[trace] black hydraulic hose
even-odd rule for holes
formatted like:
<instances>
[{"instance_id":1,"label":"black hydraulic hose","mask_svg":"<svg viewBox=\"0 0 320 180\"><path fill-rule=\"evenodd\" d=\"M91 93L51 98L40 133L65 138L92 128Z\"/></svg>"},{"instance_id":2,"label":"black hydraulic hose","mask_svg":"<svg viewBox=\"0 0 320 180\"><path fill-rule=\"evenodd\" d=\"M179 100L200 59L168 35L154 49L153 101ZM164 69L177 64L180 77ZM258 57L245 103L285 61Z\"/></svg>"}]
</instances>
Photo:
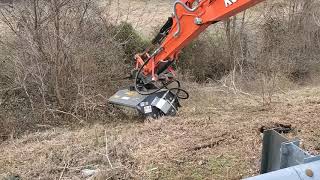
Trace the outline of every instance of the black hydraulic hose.
<instances>
[{"instance_id":1,"label":"black hydraulic hose","mask_svg":"<svg viewBox=\"0 0 320 180\"><path fill-rule=\"evenodd\" d=\"M171 88L168 90L172 92L173 90L177 90L177 93L175 94L178 98L179 99L183 99L184 100L189 98L190 97L189 93L185 90L181 88ZM185 97L180 95L181 93L182 91L186 96Z\"/></svg>"},{"instance_id":2,"label":"black hydraulic hose","mask_svg":"<svg viewBox=\"0 0 320 180\"><path fill-rule=\"evenodd\" d=\"M174 79L172 82L176 82L177 83L177 87L173 88L170 88L166 87L166 88L173 93L172 91L176 91L175 90L178 92L174 93L178 98L179 99L188 99L190 97L188 92L185 90L181 88L181 84L180 81ZM181 93L181 92L185 94L185 97L180 95Z\"/></svg>"},{"instance_id":3,"label":"black hydraulic hose","mask_svg":"<svg viewBox=\"0 0 320 180\"><path fill-rule=\"evenodd\" d=\"M137 92L141 95L150 95L155 93L158 92L163 89L167 86L173 82L169 82L160 87L155 90L151 92L145 93L141 92L138 88L137 82L139 78L139 76L141 73L141 72L148 62L151 60L152 56L150 57L149 57L139 69L136 75L135 80L135 88L136 92Z\"/></svg>"},{"instance_id":4,"label":"black hydraulic hose","mask_svg":"<svg viewBox=\"0 0 320 180\"><path fill-rule=\"evenodd\" d=\"M155 90L151 92L145 93L144 93L138 89L138 85L137 82L141 73L143 69L151 59L151 58L155 56L150 56L139 69L136 75L135 80L135 85L134 85L136 92L137 92L141 95L150 95L156 93L165 88L172 92L173 90L177 90L178 91L174 94L180 99L188 99L189 97L189 93L185 90L180 88L181 86L180 82L179 81L174 79L174 80L168 82L163 84L161 87L159 87ZM168 88L168 84L169 85L174 82L176 82L178 87L174 88ZM180 93L181 92L185 93L186 97L183 97L179 95Z\"/></svg>"}]
</instances>

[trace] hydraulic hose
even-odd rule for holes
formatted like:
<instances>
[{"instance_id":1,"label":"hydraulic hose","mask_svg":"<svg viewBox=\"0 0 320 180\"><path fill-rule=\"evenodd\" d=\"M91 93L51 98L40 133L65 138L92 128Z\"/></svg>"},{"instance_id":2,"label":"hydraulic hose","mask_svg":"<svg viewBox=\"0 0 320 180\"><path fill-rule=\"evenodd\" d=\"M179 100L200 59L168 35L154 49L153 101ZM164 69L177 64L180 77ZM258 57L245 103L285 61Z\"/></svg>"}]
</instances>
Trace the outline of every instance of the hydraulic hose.
<instances>
[{"instance_id":1,"label":"hydraulic hose","mask_svg":"<svg viewBox=\"0 0 320 180\"><path fill-rule=\"evenodd\" d=\"M160 87L155 90L151 92L145 93L139 90L138 87L137 80L138 82L139 76L141 73L141 72L143 69L151 59L154 56L150 56L152 57L149 57L139 69L136 75L135 80L135 85L134 85L136 92L137 92L141 95L150 95L160 91L161 90L170 84L172 82L169 82Z\"/></svg>"},{"instance_id":2,"label":"hydraulic hose","mask_svg":"<svg viewBox=\"0 0 320 180\"><path fill-rule=\"evenodd\" d=\"M169 90L171 92L175 90L178 92L174 93L177 97L177 98L182 99L188 99L189 97L189 93L185 90L180 88L181 86L180 82L177 80L173 80L163 84L162 86L157 88L157 89L151 92L145 93L139 90L137 81L138 83L139 76L141 73L143 69L151 59L154 56L150 56L139 69L136 75L135 80L135 85L134 85L136 92L137 92L141 95L150 95L158 92L165 88ZM176 82L178 87L174 88L168 88L169 85L174 82ZM181 92L185 93L186 96L184 97L180 95Z\"/></svg>"},{"instance_id":3,"label":"hydraulic hose","mask_svg":"<svg viewBox=\"0 0 320 180\"><path fill-rule=\"evenodd\" d=\"M181 27L180 20L177 13L177 5L179 5L179 4L183 6L183 8L190 12L194 12L200 7L199 5L200 1L198 0L197 0L198 4L196 7L192 8L190 8L184 3L179 0L177 0L174 4L174 16L177 22L177 30L174 34L174 37L180 36L179 35L181 31Z\"/></svg>"}]
</instances>

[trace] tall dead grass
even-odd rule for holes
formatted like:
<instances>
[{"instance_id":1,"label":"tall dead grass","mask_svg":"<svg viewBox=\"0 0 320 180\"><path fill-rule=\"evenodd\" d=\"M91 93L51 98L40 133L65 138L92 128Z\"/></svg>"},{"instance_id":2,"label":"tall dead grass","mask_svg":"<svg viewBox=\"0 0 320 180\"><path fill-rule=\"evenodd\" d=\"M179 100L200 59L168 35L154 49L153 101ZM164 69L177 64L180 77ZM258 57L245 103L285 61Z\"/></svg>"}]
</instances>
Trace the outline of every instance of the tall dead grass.
<instances>
[{"instance_id":1,"label":"tall dead grass","mask_svg":"<svg viewBox=\"0 0 320 180\"><path fill-rule=\"evenodd\" d=\"M200 37L183 50L179 64L183 73L188 73L192 75L193 79L199 82L204 82L210 80L220 80L222 76L226 76L234 70L235 68L239 76L244 72L252 72L252 76L256 77L257 74L263 74L269 77L279 73L293 81L306 80L313 73L318 72L319 66L319 37L320 27L318 23L319 11L319 2L312 0L307 1L292 1L288 2L280 1L268 3L265 7L265 12L261 18L252 20L245 12L239 15L214 26L216 27Z\"/></svg>"},{"instance_id":2,"label":"tall dead grass","mask_svg":"<svg viewBox=\"0 0 320 180\"><path fill-rule=\"evenodd\" d=\"M0 54L1 63L0 80L0 111L1 123L1 129L5 129L14 134L28 130L37 130L35 126L44 127L60 124L68 124L67 121L81 123L99 118L108 120L107 104L107 98L124 82L116 80L122 77L126 77L129 68L128 63L134 53L143 50L144 42L129 24L123 23L117 26L110 23L105 15L104 9L100 9L96 1L64 0L51 1L39 0L33 1L22 1L11 7L4 7L0 9L1 21L11 30L3 34L4 38L0 40L1 49ZM0 136L8 136L7 132L1 131Z\"/></svg>"},{"instance_id":3,"label":"tall dead grass","mask_svg":"<svg viewBox=\"0 0 320 180\"><path fill-rule=\"evenodd\" d=\"M320 59L319 47L320 42L319 9L320 5L318 1L313 0L303 1L294 0L289 2L283 1L267 1L263 8L263 13L247 11L241 14L214 25L214 27L201 36L183 50L178 66L183 76L194 81L201 82L217 82L228 89L235 93L250 94L243 92L257 92L261 97L264 104L271 104L273 94L280 92L294 84L304 84L313 83L319 75ZM249 13L255 13L254 18L250 17Z\"/></svg>"},{"instance_id":4,"label":"tall dead grass","mask_svg":"<svg viewBox=\"0 0 320 180\"><path fill-rule=\"evenodd\" d=\"M109 19L105 15L107 9L100 9L96 1L64 0L51 1L39 0L32 1L22 1L11 7L4 7L0 10L2 22L11 30L3 35L0 41L0 109L1 126L7 131L1 132L0 136L7 137L9 133L18 134L29 129L45 129L55 125L74 124L89 122L95 119L103 120L111 118L106 103L107 98L124 83L118 79L126 76L133 62L131 58L134 54L143 50L148 43L127 23L121 23L111 24ZM214 25L214 31L208 31L184 49L177 65L180 72L187 78L200 83L207 82L217 82L233 92L248 95L247 91L255 90L260 94L264 104L270 104L274 93L281 91L283 85L307 82L320 73L319 55L320 39L320 25L319 4L316 0L300 1L296 0L287 2L283 1L272 1L265 4L263 13L258 20L248 17L248 11Z\"/></svg>"}]
</instances>

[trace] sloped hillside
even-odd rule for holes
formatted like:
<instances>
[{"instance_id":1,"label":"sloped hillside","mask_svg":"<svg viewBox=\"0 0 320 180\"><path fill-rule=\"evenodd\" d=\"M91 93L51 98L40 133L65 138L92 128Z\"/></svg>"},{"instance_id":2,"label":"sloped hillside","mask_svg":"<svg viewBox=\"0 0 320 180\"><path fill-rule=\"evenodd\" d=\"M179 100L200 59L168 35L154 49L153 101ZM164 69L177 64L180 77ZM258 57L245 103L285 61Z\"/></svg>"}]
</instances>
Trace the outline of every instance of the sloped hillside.
<instances>
[{"instance_id":1,"label":"sloped hillside","mask_svg":"<svg viewBox=\"0 0 320 180\"><path fill-rule=\"evenodd\" d=\"M261 145L261 135L259 130L262 126L271 127L281 124L291 125L294 129L287 137L298 137L303 140L305 148L313 153L320 153L320 130L319 118L320 110L320 91L318 87L312 87L294 90L284 94L278 94L273 97L275 104L268 106L262 106L258 99L249 98L245 96L234 95L209 86L201 87L190 85L192 98L184 103L184 106L177 117L141 121L137 119L124 118L112 123L102 123L78 129L56 128L45 132L33 133L17 139L8 140L0 145L0 177L17 176L26 179L80 179L85 178L81 170L88 169L96 170L93 179L133 179L237 179L258 174Z\"/></svg>"}]
</instances>

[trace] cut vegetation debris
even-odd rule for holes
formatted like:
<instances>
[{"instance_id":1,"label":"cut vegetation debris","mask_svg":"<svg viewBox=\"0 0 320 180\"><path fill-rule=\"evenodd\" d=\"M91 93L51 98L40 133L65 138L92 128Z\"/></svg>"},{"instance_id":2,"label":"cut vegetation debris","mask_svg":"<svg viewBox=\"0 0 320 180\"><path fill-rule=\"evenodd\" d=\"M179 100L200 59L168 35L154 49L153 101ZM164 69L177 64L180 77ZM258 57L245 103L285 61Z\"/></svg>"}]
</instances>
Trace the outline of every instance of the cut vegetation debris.
<instances>
[{"instance_id":1,"label":"cut vegetation debris","mask_svg":"<svg viewBox=\"0 0 320 180\"><path fill-rule=\"evenodd\" d=\"M58 128L47 131L30 134L17 139L6 140L0 147L0 178L19 177L23 179L81 179L89 176L93 179L193 179L237 179L258 174L261 145L261 135L259 130L262 126L271 127L276 124L289 124L295 129L286 136L293 137L298 137L303 140L305 149L315 154L319 153L320 141L320 89L316 87L291 91L285 94L278 94L274 96L275 102L267 107L250 98L236 96L216 89L212 87L194 87L190 85L193 95L192 99L184 104L184 108L177 117L143 122L97 124L93 126L79 129L68 129ZM198 98L203 95L207 98Z\"/></svg>"}]
</instances>

